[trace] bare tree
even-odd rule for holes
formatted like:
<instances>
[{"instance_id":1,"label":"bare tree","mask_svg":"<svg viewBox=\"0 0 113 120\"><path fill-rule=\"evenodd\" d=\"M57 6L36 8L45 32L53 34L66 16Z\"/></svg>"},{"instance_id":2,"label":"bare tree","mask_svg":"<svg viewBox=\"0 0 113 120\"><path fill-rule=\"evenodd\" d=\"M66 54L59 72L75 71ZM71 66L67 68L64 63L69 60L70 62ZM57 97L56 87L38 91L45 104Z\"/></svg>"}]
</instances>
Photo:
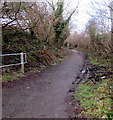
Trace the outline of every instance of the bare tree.
<instances>
[{"instance_id":1,"label":"bare tree","mask_svg":"<svg viewBox=\"0 0 113 120\"><path fill-rule=\"evenodd\" d=\"M90 17L94 17L92 18L96 19L96 21L97 21L99 26L98 27L100 30L100 32L106 32L110 31L111 25L110 9L110 1L107 1L105 0L101 2L94 2L96 1L91 2L91 12L88 13L92 16Z\"/></svg>"},{"instance_id":2,"label":"bare tree","mask_svg":"<svg viewBox=\"0 0 113 120\"><path fill-rule=\"evenodd\" d=\"M110 8L111 20L111 30L113 35L113 0L110 4L109 8Z\"/></svg>"},{"instance_id":3,"label":"bare tree","mask_svg":"<svg viewBox=\"0 0 113 120\"><path fill-rule=\"evenodd\" d=\"M2 28L4 28L10 25L15 25L21 27L23 27L20 25L24 22L22 22L24 17L25 17L26 13L24 11L26 8L31 7L33 3L18 2L3 2L2 5Z\"/></svg>"}]
</instances>

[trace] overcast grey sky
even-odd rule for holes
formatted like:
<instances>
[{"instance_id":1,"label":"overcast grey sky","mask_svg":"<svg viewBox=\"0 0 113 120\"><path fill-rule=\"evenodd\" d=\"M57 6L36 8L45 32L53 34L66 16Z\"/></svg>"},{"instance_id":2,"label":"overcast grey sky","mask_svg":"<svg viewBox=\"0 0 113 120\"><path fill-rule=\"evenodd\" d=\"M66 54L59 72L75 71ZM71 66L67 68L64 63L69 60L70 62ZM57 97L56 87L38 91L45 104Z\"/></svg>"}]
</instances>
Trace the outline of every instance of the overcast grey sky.
<instances>
[{"instance_id":1,"label":"overcast grey sky","mask_svg":"<svg viewBox=\"0 0 113 120\"><path fill-rule=\"evenodd\" d=\"M96 2L101 3L105 1L107 3L113 0L71 0L70 4L67 8L66 10L67 12L71 11L76 8L76 7L79 1L78 13L75 13L75 16L74 14L71 20L71 28L72 28L71 32L73 33L74 31L81 32L84 30L85 26L85 25L91 17L88 12L93 12L91 8L91 2ZM68 3L69 0L64 0L66 4L67 3Z\"/></svg>"},{"instance_id":2,"label":"overcast grey sky","mask_svg":"<svg viewBox=\"0 0 113 120\"><path fill-rule=\"evenodd\" d=\"M87 12L88 12L90 7L89 6L90 2L95 0L64 0L64 4L65 2L64 7L65 11L64 9L64 14L65 18L69 16L73 10L78 6L76 5L79 5L77 10L74 14L71 19L70 25L72 30L71 31L72 33L76 31L80 32L84 29L85 25L90 17ZM58 0L47 0L49 1L53 1L54 3L55 4L56 4ZM47 1L45 0L37 0L40 1ZM102 0L97 0L100 1ZM67 5L68 3L68 7Z\"/></svg>"},{"instance_id":3,"label":"overcast grey sky","mask_svg":"<svg viewBox=\"0 0 113 120\"><path fill-rule=\"evenodd\" d=\"M106 2L110 1L109 2L113 0L64 0L65 4L64 9L65 7L66 7L66 8L64 13L64 16L67 17L69 16L71 12L75 9L79 2L78 13L76 13L73 15L70 23L72 25L70 25L72 29L71 30L72 33L76 31L78 32L82 32L84 30L85 26L85 25L88 21L90 18L90 14L89 16L88 11L91 11L90 6L92 1L93 2L101 2L106 1ZM28 2L35 2L39 1L41 2L45 2L46 0L22 0L21 1ZM19 2L20 0L6 0L4 1L8 1ZM48 0L49 1L53 1L54 3L55 4L56 4L58 0ZM68 3L70 3L68 7L67 8L66 5L67 6Z\"/></svg>"},{"instance_id":4,"label":"overcast grey sky","mask_svg":"<svg viewBox=\"0 0 113 120\"><path fill-rule=\"evenodd\" d=\"M76 31L80 32L84 30L85 25L90 17L90 14L89 16L88 12L90 8L89 3L90 5L91 0L82 0L76 1L78 0L72 0L70 4L70 6L68 9L67 7L67 12L69 8L70 9L71 8L71 9L75 9L79 1L78 13L74 13L76 14L72 16L71 22L72 26L71 24L72 30L72 32Z\"/></svg>"}]
</instances>

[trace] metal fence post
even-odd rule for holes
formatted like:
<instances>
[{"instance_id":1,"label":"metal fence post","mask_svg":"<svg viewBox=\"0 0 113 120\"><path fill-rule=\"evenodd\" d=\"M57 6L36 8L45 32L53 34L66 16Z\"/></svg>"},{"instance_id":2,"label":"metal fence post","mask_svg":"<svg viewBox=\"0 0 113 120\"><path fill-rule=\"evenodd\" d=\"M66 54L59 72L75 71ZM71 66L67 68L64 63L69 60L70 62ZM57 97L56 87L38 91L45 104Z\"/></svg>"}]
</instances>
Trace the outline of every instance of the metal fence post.
<instances>
[{"instance_id":1,"label":"metal fence post","mask_svg":"<svg viewBox=\"0 0 113 120\"><path fill-rule=\"evenodd\" d=\"M21 57L21 70L23 74L24 72L24 55L21 51L20 55Z\"/></svg>"}]
</instances>

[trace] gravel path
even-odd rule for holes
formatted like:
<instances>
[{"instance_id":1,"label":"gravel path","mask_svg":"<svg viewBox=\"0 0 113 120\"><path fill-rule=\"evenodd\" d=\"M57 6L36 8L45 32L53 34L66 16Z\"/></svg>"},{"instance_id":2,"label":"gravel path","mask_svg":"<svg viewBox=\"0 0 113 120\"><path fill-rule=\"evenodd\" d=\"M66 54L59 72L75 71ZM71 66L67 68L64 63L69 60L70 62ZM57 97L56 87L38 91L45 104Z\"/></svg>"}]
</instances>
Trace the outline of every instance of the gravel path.
<instances>
[{"instance_id":1,"label":"gravel path","mask_svg":"<svg viewBox=\"0 0 113 120\"><path fill-rule=\"evenodd\" d=\"M22 78L12 85L8 87L4 87L2 93L3 91L3 118L51 118L68 118L69 114L67 111L67 104L65 100L70 87L72 83L75 79L79 73L80 69L81 70L84 63L84 56L81 52L74 50L73 49L68 58L64 60L64 61L57 65L51 66L47 68L39 73L32 73L32 74Z\"/></svg>"}]
</instances>

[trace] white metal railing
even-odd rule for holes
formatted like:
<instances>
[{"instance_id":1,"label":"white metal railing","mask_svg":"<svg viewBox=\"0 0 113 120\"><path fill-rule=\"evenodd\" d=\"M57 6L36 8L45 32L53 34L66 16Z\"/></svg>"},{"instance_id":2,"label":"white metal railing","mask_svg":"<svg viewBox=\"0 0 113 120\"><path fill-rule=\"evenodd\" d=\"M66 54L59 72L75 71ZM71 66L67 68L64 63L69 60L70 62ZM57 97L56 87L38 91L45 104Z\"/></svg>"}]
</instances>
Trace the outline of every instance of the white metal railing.
<instances>
[{"instance_id":1,"label":"white metal railing","mask_svg":"<svg viewBox=\"0 0 113 120\"><path fill-rule=\"evenodd\" d=\"M27 63L27 58L26 53L24 53L20 52L22 53L9 54L0 54L0 57L9 56L21 55L20 56L20 61L21 59L20 63L13 64L5 65L0 66L0 68L12 66L17 65L21 65L21 69L23 73L24 71L24 64ZM25 56L25 61L24 58L24 54Z\"/></svg>"}]
</instances>

